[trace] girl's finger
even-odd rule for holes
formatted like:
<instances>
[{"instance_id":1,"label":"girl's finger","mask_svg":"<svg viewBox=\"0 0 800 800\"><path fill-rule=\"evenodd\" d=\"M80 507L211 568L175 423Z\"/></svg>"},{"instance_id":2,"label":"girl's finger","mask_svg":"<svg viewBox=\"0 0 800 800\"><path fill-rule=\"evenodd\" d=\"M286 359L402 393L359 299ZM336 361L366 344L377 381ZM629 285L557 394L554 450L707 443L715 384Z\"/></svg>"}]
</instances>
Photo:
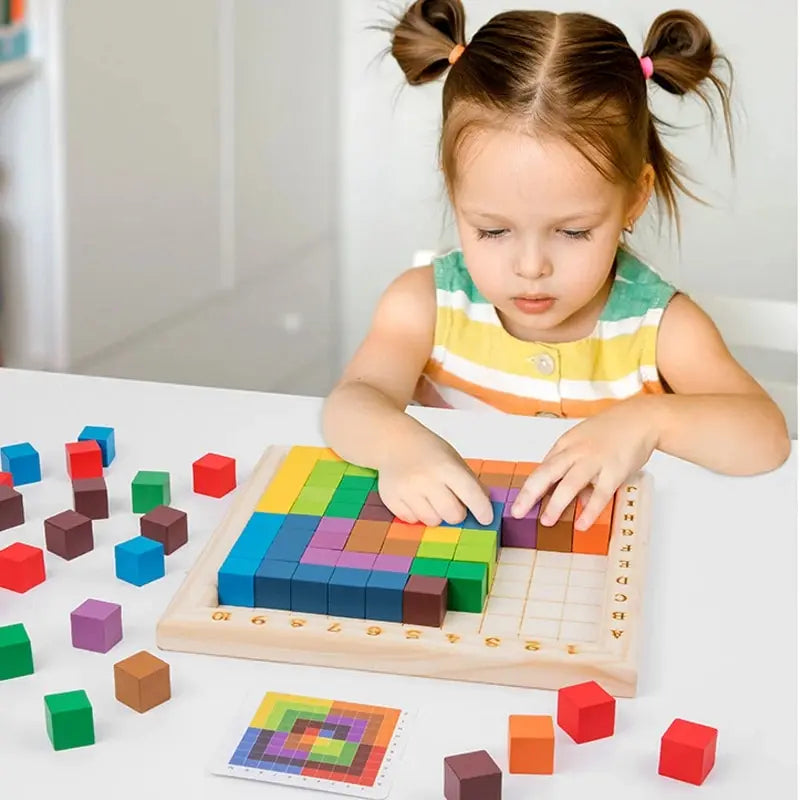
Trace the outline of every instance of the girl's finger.
<instances>
[{"instance_id":1,"label":"girl's finger","mask_svg":"<svg viewBox=\"0 0 800 800\"><path fill-rule=\"evenodd\" d=\"M542 463L526 480L512 507L512 515L516 518L524 517L537 502L555 482L559 481L572 465L571 455L566 451L553 456L549 461L545 459Z\"/></svg>"},{"instance_id":2,"label":"girl's finger","mask_svg":"<svg viewBox=\"0 0 800 800\"><path fill-rule=\"evenodd\" d=\"M580 491L586 487L598 473L598 469L594 464L585 461L574 464L566 473L555 488L549 501L540 514L540 519L543 525L552 525L559 519L564 511L576 497Z\"/></svg>"},{"instance_id":3,"label":"girl's finger","mask_svg":"<svg viewBox=\"0 0 800 800\"><path fill-rule=\"evenodd\" d=\"M428 502L441 519L450 524L454 525L464 520L466 515L466 508L452 490L445 483L430 490L427 496Z\"/></svg>"},{"instance_id":4,"label":"girl's finger","mask_svg":"<svg viewBox=\"0 0 800 800\"><path fill-rule=\"evenodd\" d=\"M575 527L579 530L586 530L594 523L600 514L613 498L615 490L610 491L606 488L599 485L594 487L588 502L580 501L583 507L580 516L575 522Z\"/></svg>"},{"instance_id":5,"label":"girl's finger","mask_svg":"<svg viewBox=\"0 0 800 800\"><path fill-rule=\"evenodd\" d=\"M480 524L487 525L493 521L494 511L489 497L476 477L469 470L459 470L448 477L448 484L458 502L470 511ZM463 516L455 522L463 521Z\"/></svg>"}]
</instances>

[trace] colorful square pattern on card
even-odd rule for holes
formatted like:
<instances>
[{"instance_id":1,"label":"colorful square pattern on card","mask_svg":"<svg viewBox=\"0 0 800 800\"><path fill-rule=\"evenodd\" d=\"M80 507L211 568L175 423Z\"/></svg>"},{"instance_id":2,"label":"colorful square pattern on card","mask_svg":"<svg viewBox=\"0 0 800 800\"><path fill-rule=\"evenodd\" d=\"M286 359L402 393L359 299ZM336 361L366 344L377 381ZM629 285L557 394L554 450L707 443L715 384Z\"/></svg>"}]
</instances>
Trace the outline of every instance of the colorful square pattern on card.
<instances>
[{"instance_id":1,"label":"colorful square pattern on card","mask_svg":"<svg viewBox=\"0 0 800 800\"><path fill-rule=\"evenodd\" d=\"M580 503L573 503L555 525L542 529L538 513L547 496L522 519L511 518L510 507L536 463L474 460L466 462L490 495L495 517L489 525L481 525L469 512L460 524L431 527L401 522L382 502L377 490L377 472L342 461L330 449L296 446L291 448L263 491L244 528L218 571L218 602L222 605L275 609L418 624L416 619L406 618L400 609L414 608L417 618L429 618L425 603L442 602L431 597L408 597L416 583L407 579L412 575L428 575L443 582L447 611L482 615L487 610L503 549L537 550L550 556L539 560L565 572L564 605L572 555L606 557L611 533L612 501L589 530L576 530L574 524L581 512ZM518 621L517 635L528 605L541 611L542 628L551 628L547 601L528 597L534 565L531 558L527 575L519 580L518 590L526 583L521 609L511 610L513 603L494 603ZM565 619L563 613L551 622L589 622L590 610L573 612L575 619ZM584 587L577 585L572 595L585 596Z\"/></svg>"}]
</instances>

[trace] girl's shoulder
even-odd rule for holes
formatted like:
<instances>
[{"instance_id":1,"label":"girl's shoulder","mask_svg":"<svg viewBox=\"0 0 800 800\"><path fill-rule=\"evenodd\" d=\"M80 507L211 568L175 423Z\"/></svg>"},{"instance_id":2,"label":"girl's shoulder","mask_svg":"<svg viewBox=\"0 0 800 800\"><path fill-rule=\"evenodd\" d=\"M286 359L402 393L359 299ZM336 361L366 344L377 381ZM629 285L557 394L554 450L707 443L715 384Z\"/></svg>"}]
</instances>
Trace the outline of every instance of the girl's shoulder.
<instances>
[{"instance_id":1,"label":"girl's shoulder","mask_svg":"<svg viewBox=\"0 0 800 800\"><path fill-rule=\"evenodd\" d=\"M617 252L615 279L610 296L601 316L601 320L610 321L639 316L644 316L653 311L663 311L677 292L677 288L662 276L651 266L645 263L628 250L621 248Z\"/></svg>"}]
</instances>

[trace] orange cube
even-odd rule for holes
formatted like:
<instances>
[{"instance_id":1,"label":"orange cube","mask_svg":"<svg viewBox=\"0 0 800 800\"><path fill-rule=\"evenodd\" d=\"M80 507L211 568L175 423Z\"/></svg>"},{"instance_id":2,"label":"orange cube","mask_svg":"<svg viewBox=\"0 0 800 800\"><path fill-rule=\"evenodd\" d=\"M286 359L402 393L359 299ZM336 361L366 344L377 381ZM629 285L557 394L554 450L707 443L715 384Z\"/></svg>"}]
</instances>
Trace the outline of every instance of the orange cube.
<instances>
[{"instance_id":1,"label":"orange cube","mask_svg":"<svg viewBox=\"0 0 800 800\"><path fill-rule=\"evenodd\" d=\"M477 476L480 472L483 464L483 460L477 459L465 459L465 463L472 472Z\"/></svg>"},{"instance_id":2,"label":"orange cube","mask_svg":"<svg viewBox=\"0 0 800 800\"><path fill-rule=\"evenodd\" d=\"M513 475L515 470L516 462L493 460L484 460L480 472L482 474L492 474Z\"/></svg>"},{"instance_id":3,"label":"orange cube","mask_svg":"<svg viewBox=\"0 0 800 800\"><path fill-rule=\"evenodd\" d=\"M614 503L613 497L595 521L592 526L585 530L574 529L572 552L586 554L607 555L611 532L612 515ZM575 521L579 519L584 507L579 496L576 500Z\"/></svg>"},{"instance_id":4,"label":"orange cube","mask_svg":"<svg viewBox=\"0 0 800 800\"><path fill-rule=\"evenodd\" d=\"M553 718L549 715L509 715L509 773L514 774L552 774L554 770L554 760L555 740Z\"/></svg>"}]
</instances>

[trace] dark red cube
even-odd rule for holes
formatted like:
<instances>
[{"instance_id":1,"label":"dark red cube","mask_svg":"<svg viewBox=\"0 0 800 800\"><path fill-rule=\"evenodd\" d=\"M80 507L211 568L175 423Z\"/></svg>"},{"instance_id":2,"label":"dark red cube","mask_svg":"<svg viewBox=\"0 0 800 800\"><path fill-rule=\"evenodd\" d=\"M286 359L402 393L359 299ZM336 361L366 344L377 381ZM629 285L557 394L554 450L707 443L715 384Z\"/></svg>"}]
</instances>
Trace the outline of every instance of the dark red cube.
<instances>
[{"instance_id":1,"label":"dark red cube","mask_svg":"<svg viewBox=\"0 0 800 800\"><path fill-rule=\"evenodd\" d=\"M0 531L15 527L24 523L25 519L23 498L22 494L11 487L4 484L0 486Z\"/></svg>"},{"instance_id":2,"label":"dark red cube","mask_svg":"<svg viewBox=\"0 0 800 800\"><path fill-rule=\"evenodd\" d=\"M502 800L502 772L499 767L487 752L482 750L450 756L444 759L444 795L447 800Z\"/></svg>"},{"instance_id":3,"label":"dark red cube","mask_svg":"<svg viewBox=\"0 0 800 800\"><path fill-rule=\"evenodd\" d=\"M436 627L441 627L444 621L448 602L448 583L446 578L413 574L409 578L403 591L403 602L402 615L404 623L409 624Z\"/></svg>"},{"instance_id":4,"label":"dark red cube","mask_svg":"<svg viewBox=\"0 0 800 800\"><path fill-rule=\"evenodd\" d=\"M188 521L186 512L168 506L160 505L141 517L140 522L141 535L161 543L164 547L164 554L169 555L188 541Z\"/></svg>"},{"instance_id":5,"label":"dark red cube","mask_svg":"<svg viewBox=\"0 0 800 800\"><path fill-rule=\"evenodd\" d=\"M93 520L109 518L109 504L107 487L104 477L76 479L72 481L74 504L74 510L79 513Z\"/></svg>"},{"instance_id":6,"label":"dark red cube","mask_svg":"<svg viewBox=\"0 0 800 800\"><path fill-rule=\"evenodd\" d=\"M93 536L92 520L82 514L70 509L45 520L45 541L47 550L67 560L71 560L92 550L94 545Z\"/></svg>"}]
</instances>

